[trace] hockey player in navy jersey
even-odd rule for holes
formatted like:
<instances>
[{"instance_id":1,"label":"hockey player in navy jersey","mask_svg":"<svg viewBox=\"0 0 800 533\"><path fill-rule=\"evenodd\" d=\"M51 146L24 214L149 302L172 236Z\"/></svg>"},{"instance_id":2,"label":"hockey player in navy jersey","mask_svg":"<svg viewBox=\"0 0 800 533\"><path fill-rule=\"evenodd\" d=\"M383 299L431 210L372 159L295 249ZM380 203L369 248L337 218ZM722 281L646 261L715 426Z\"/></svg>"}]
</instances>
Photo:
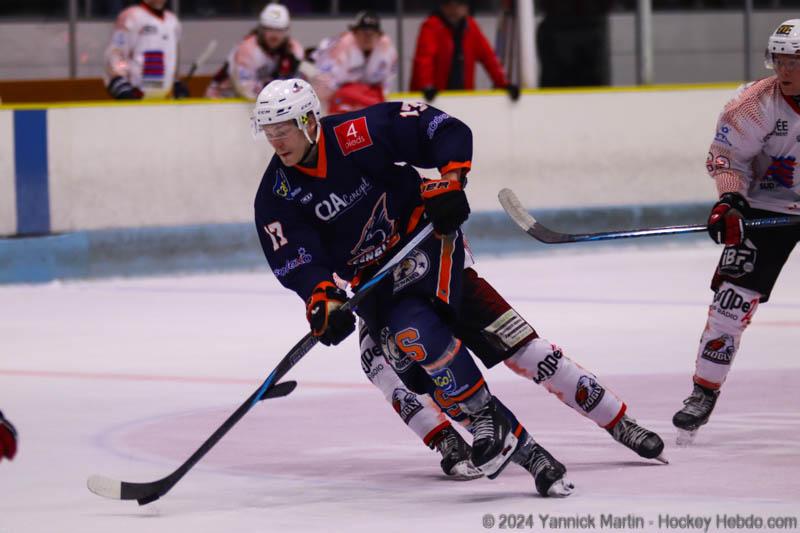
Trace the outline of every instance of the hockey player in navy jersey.
<instances>
[{"instance_id":1,"label":"hockey player in navy jersey","mask_svg":"<svg viewBox=\"0 0 800 533\"><path fill-rule=\"evenodd\" d=\"M338 344L355 329L355 316L341 309L348 295L334 283L334 273L358 286L422 226L424 217L432 222L437 235L417 247L410 255L416 266L412 269L395 269L393 276L378 284L357 308L371 335L397 348L431 379L437 390L471 418L472 462L490 478L496 478L512 459L533 474L537 491L544 496L568 496L574 487L565 478L566 469L529 435L515 417L491 392L463 342L453 334L451 325L459 310L465 254L460 227L470 212L464 189L472 155L472 133L464 123L426 104L382 103L361 111L320 119L320 104L312 88L302 80L276 80L263 89L254 109L254 126L263 133L276 152L261 181L255 200L255 221L264 253L279 281L306 301L306 317L313 333L325 344ZM438 169L442 179L425 183L413 166Z\"/></svg>"}]
</instances>

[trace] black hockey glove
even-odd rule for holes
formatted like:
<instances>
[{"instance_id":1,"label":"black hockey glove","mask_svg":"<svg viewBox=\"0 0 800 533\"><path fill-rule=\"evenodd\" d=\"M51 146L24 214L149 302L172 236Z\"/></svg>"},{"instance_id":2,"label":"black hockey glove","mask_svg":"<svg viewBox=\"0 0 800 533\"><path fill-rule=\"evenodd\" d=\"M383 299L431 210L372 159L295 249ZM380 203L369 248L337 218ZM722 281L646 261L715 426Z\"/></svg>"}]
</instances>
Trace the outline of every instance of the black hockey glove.
<instances>
[{"instance_id":1,"label":"black hockey glove","mask_svg":"<svg viewBox=\"0 0 800 533\"><path fill-rule=\"evenodd\" d=\"M425 210L433 225L435 232L441 235L452 234L468 219L470 208L460 179L445 179L424 181L421 185L421 196L424 204Z\"/></svg>"},{"instance_id":2,"label":"black hockey glove","mask_svg":"<svg viewBox=\"0 0 800 533\"><path fill-rule=\"evenodd\" d=\"M514 84L508 84L505 88L511 100L515 102L519 99L520 95L520 89L518 85Z\"/></svg>"},{"instance_id":3,"label":"black hockey glove","mask_svg":"<svg viewBox=\"0 0 800 533\"><path fill-rule=\"evenodd\" d=\"M306 303L306 311L313 335L326 345L337 345L355 330L355 317L352 312L339 309L348 299L345 292L329 281L323 281L316 286Z\"/></svg>"},{"instance_id":4,"label":"black hockey glove","mask_svg":"<svg viewBox=\"0 0 800 533\"><path fill-rule=\"evenodd\" d=\"M741 245L745 237L744 217L749 209L749 203L739 193L725 193L713 207L707 223L707 228L710 236L716 243L731 246Z\"/></svg>"},{"instance_id":5,"label":"black hockey glove","mask_svg":"<svg viewBox=\"0 0 800 533\"><path fill-rule=\"evenodd\" d=\"M422 92L424 97L427 102L432 102L435 98L438 92L438 90L434 87L429 87L422 89Z\"/></svg>"},{"instance_id":6,"label":"black hockey glove","mask_svg":"<svg viewBox=\"0 0 800 533\"><path fill-rule=\"evenodd\" d=\"M142 98L143 94L141 90L135 87L126 79L121 76L117 76L110 81L107 87L109 94L115 99L129 100Z\"/></svg>"},{"instance_id":7,"label":"black hockey glove","mask_svg":"<svg viewBox=\"0 0 800 533\"><path fill-rule=\"evenodd\" d=\"M173 88L172 92L175 99L181 99L190 97L190 92L188 86L184 83L180 81L175 81L173 84Z\"/></svg>"},{"instance_id":8,"label":"black hockey glove","mask_svg":"<svg viewBox=\"0 0 800 533\"><path fill-rule=\"evenodd\" d=\"M14 458L17 448L17 433L13 425L3 417L2 412L0 412L0 461L4 457L10 460Z\"/></svg>"}]
</instances>

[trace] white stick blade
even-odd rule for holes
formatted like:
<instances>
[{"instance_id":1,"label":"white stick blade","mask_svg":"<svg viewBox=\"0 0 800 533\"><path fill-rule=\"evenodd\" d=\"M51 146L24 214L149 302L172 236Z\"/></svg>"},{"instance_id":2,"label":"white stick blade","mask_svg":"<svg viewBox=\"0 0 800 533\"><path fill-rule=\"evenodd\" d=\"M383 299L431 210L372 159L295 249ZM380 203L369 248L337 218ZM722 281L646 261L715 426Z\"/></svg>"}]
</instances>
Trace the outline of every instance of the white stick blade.
<instances>
[{"instance_id":1,"label":"white stick blade","mask_svg":"<svg viewBox=\"0 0 800 533\"><path fill-rule=\"evenodd\" d=\"M521 204L514 192L511 189L505 188L498 193L498 198L503 208L508 214L522 229L526 231L534 225L536 221Z\"/></svg>"},{"instance_id":2,"label":"white stick blade","mask_svg":"<svg viewBox=\"0 0 800 533\"><path fill-rule=\"evenodd\" d=\"M121 499L121 481L111 479L104 476L92 475L87 479L87 486L90 491L100 496L112 499Z\"/></svg>"}]
</instances>

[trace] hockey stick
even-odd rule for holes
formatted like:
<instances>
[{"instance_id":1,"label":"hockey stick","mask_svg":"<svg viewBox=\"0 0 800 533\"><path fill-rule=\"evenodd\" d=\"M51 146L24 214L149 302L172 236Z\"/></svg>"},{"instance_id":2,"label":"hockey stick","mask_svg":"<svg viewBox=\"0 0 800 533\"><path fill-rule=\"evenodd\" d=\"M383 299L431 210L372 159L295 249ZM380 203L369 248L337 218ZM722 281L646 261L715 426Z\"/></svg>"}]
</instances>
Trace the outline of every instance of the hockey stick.
<instances>
[{"instance_id":1,"label":"hockey stick","mask_svg":"<svg viewBox=\"0 0 800 533\"><path fill-rule=\"evenodd\" d=\"M137 500L141 506L161 498L248 412L254 405L264 398L271 397L289 388L285 395L294 390L295 382L276 383L316 345L318 338L308 333L287 353L263 383L185 462L169 475L156 481L140 483L121 481L93 474L86 483L90 491L107 498L125 500ZM418 245L432 232L432 227L429 223L389 260L383 266L370 280L361 285L357 293L343 305L342 309L351 310L368 294L373 287L381 281Z\"/></svg>"},{"instance_id":2,"label":"hockey stick","mask_svg":"<svg viewBox=\"0 0 800 533\"><path fill-rule=\"evenodd\" d=\"M206 48L196 59L191 65L186 75L183 79L184 83L185 82L192 78L197 69L201 68L204 64L214 52L217 46L217 41L213 39L208 43Z\"/></svg>"},{"instance_id":3,"label":"hockey stick","mask_svg":"<svg viewBox=\"0 0 800 533\"><path fill-rule=\"evenodd\" d=\"M521 204L514 192L507 188L503 188L498 195L499 200L504 209L517 225L537 240L547 244L553 244L608 240L639 237L703 232L708 230L706 225L680 225L594 233L578 234L561 233L550 229L538 222ZM745 228L775 227L800 224L800 217L787 215L784 216L754 219L744 221Z\"/></svg>"},{"instance_id":4,"label":"hockey stick","mask_svg":"<svg viewBox=\"0 0 800 533\"><path fill-rule=\"evenodd\" d=\"M258 399L255 393L226 420L203 444L192 456L177 469L169 475L157 481L142 483L134 483L115 480L104 476L96 475L90 476L87 481L87 488L96 494L107 498L124 500L135 499L142 505L149 503L166 494L227 432L231 427L237 423L252 406L254 402L265 399L282 397L291 393L297 386L297 381L286 381L275 385Z\"/></svg>"}]
</instances>

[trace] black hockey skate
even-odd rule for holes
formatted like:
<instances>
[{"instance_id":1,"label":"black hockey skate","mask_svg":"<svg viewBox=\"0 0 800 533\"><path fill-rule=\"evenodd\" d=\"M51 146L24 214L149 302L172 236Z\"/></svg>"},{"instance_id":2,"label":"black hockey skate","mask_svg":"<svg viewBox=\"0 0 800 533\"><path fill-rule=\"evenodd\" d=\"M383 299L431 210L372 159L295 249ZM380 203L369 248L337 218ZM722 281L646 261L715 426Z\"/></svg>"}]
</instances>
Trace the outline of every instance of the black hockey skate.
<instances>
[{"instance_id":1,"label":"black hockey skate","mask_svg":"<svg viewBox=\"0 0 800 533\"><path fill-rule=\"evenodd\" d=\"M430 444L431 449L437 449L442 456L440 465L444 473L453 479L463 481L476 479L483 476L483 472L472 463L471 456L471 448L454 427L448 425L435 434Z\"/></svg>"},{"instance_id":2,"label":"black hockey skate","mask_svg":"<svg viewBox=\"0 0 800 533\"><path fill-rule=\"evenodd\" d=\"M526 431L521 437L523 443L511 459L530 472L533 477L537 491L542 497L568 497L574 489L574 485L565 478L566 472L566 467L558 461L529 435Z\"/></svg>"},{"instance_id":3,"label":"black hockey skate","mask_svg":"<svg viewBox=\"0 0 800 533\"><path fill-rule=\"evenodd\" d=\"M623 417L611 428L607 430L616 441L624 445L635 452L641 457L648 459L655 459L665 464L669 464L667 460L662 454L664 447L664 442L657 434L637 424L636 420L631 418L624 414Z\"/></svg>"},{"instance_id":4,"label":"black hockey skate","mask_svg":"<svg viewBox=\"0 0 800 533\"><path fill-rule=\"evenodd\" d=\"M706 424L715 406L720 391L708 389L695 383L691 395L683 401L684 407L673 416L673 424L678 430L678 436L675 444L681 446L687 446L693 442L697 431L702 425Z\"/></svg>"},{"instance_id":5,"label":"black hockey skate","mask_svg":"<svg viewBox=\"0 0 800 533\"><path fill-rule=\"evenodd\" d=\"M513 432L510 422L498 407L498 401L493 397L478 411L472 414L472 426L473 442L471 455L473 464L482 470L489 479L495 479L507 465L520 444L519 440Z\"/></svg>"}]
</instances>

